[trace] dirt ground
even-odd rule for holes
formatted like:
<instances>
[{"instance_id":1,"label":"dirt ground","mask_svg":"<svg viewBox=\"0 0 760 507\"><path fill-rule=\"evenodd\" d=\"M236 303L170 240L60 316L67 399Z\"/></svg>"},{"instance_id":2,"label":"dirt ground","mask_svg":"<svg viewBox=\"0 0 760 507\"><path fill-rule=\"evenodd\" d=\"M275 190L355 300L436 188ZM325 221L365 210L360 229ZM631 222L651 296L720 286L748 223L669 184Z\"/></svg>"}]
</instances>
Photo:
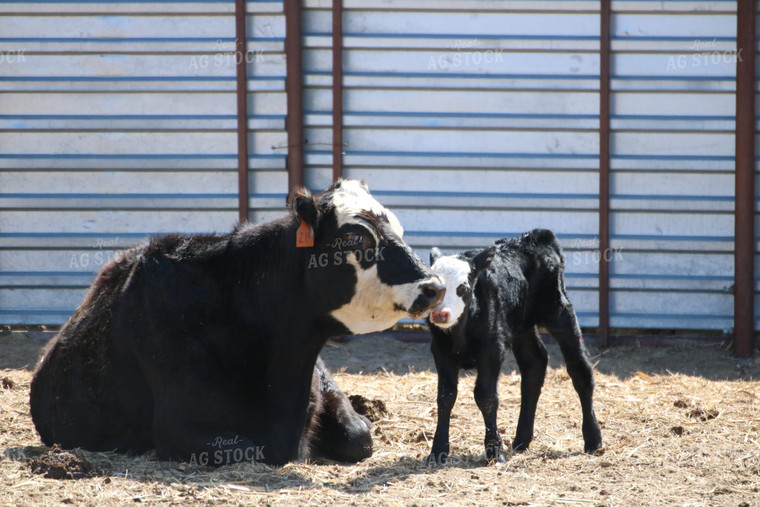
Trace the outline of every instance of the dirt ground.
<instances>
[{"instance_id":1,"label":"dirt ground","mask_svg":"<svg viewBox=\"0 0 760 507\"><path fill-rule=\"evenodd\" d=\"M294 463L277 469L258 464L243 464L215 469L193 464L159 461L150 456L128 457L111 453L71 452L44 452L29 415L28 394L32 368L42 343L39 336L17 333L0 336L0 505L111 505L129 503L180 505L231 504L289 505L685 505L760 506L760 360L741 365L726 351L716 346L673 348L616 347L602 351L590 346L597 373L596 407L605 442L604 452L592 457L581 453L580 407L556 345L550 345L551 364L537 414L534 443L526 453L510 455L507 464L488 466L483 455L484 424L472 398L473 375L463 376L452 421L450 462L444 467L428 468L423 460L429 451L436 420L436 377L428 343L403 343L386 334L327 346L323 355L341 387L350 395L361 395L376 409L375 455L358 465L327 463ZM519 409L519 375L511 358L504 366L500 384L499 424L506 443L511 439Z\"/></svg>"}]
</instances>

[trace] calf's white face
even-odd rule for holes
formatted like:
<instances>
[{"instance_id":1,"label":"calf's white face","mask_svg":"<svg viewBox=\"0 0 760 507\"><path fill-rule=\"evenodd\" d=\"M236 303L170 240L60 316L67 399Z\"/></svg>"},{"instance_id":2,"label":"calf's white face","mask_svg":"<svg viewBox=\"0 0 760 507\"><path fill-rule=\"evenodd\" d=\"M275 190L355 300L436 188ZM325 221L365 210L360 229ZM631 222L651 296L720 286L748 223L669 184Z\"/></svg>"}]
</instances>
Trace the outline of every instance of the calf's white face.
<instances>
[{"instance_id":1,"label":"calf's white face","mask_svg":"<svg viewBox=\"0 0 760 507\"><path fill-rule=\"evenodd\" d=\"M433 309L430 319L433 324L443 329L449 328L458 322L466 310L471 296L470 275L472 268L469 263L455 256L444 256L437 259L432 266L433 271L443 279L446 289L445 295L441 303Z\"/></svg>"},{"instance_id":2,"label":"calf's white face","mask_svg":"<svg viewBox=\"0 0 760 507\"><path fill-rule=\"evenodd\" d=\"M331 316L339 321L354 334L380 331L390 327L402 318L409 317L417 319L427 316L431 308L440 302L444 289L441 279L433 273L402 239L403 230L396 216L373 198L364 183L354 180L342 180L336 187L330 202L334 207L339 231L344 230L349 242L359 242L366 250L357 249L347 252L345 259L356 271L356 283L351 301L331 312Z\"/></svg>"},{"instance_id":3,"label":"calf's white face","mask_svg":"<svg viewBox=\"0 0 760 507\"><path fill-rule=\"evenodd\" d=\"M430 316L430 323L445 330L459 323L468 310L473 300L473 288L480 274L490 266L496 253L496 247L492 245L474 254L468 252L459 256L441 256L440 250L436 248L431 249L431 262L433 271L442 278L446 287L445 296L440 304L433 309Z\"/></svg>"}]
</instances>

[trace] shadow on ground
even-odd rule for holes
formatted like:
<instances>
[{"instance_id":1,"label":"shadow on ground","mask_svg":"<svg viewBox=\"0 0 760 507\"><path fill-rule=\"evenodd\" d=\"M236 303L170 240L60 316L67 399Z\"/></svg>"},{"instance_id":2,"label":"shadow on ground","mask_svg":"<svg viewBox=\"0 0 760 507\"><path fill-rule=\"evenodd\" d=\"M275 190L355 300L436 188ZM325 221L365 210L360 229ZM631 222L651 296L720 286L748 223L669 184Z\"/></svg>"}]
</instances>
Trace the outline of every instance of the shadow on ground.
<instances>
[{"instance_id":1,"label":"shadow on ground","mask_svg":"<svg viewBox=\"0 0 760 507\"><path fill-rule=\"evenodd\" d=\"M107 481L111 478L126 478L150 484L156 483L183 488L198 487L205 487L216 484L245 482L249 489L271 490L310 488L316 485L312 480L294 471L282 468L253 463L243 463L221 467L202 466L198 464L159 460L152 453L138 456L131 456L110 452L92 452L81 449L63 450L57 447L51 449L44 446L21 446L8 448L4 452L5 458L26 464L34 473L48 478L63 479L102 478Z\"/></svg>"}]
</instances>

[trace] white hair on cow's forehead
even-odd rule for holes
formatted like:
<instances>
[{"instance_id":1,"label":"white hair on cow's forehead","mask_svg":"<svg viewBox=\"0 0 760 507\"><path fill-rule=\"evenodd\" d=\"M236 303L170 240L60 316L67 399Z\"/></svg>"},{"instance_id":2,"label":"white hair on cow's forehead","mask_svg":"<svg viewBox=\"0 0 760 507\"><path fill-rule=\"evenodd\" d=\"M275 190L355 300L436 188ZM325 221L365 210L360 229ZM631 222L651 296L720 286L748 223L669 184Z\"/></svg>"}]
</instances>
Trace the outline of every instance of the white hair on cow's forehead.
<instances>
[{"instance_id":1,"label":"white hair on cow's forehead","mask_svg":"<svg viewBox=\"0 0 760 507\"><path fill-rule=\"evenodd\" d=\"M367 224L363 220L356 218L360 213L369 211L373 213L378 217L386 217L392 230L402 239L404 230L396 216L372 197L367 188L361 181L355 180L342 180L340 186L333 191L332 202L336 208L336 213L339 227L348 223Z\"/></svg>"}]
</instances>

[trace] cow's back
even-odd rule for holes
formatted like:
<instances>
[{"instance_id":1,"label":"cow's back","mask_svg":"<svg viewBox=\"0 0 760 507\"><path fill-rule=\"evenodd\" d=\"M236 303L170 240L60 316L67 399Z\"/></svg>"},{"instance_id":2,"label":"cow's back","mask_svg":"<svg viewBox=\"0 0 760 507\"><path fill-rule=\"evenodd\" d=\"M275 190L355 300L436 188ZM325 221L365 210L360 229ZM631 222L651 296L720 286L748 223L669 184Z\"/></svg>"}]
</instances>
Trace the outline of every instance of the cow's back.
<instances>
[{"instance_id":1,"label":"cow's back","mask_svg":"<svg viewBox=\"0 0 760 507\"><path fill-rule=\"evenodd\" d=\"M36 368L31 386L30 407L34 423L43 441L50 446L56 442L65 448L77 446L95 450L144 450L150 447L149 441L126 449L120 444L128 439L134 442L142 440L133 438L135 413L125 414L124 420L113 417L118 408L116 392L117 381L131 383L131 388L145 396L146 391L137 378L114 378L115 373L109 360L109 338L112 334L113 312L125 287L139 264L139 248L129 251L113 260L103 268L77 311L48 345ZM134 366L121 374L134 371Z\"/></svg>"}]
</instances>

